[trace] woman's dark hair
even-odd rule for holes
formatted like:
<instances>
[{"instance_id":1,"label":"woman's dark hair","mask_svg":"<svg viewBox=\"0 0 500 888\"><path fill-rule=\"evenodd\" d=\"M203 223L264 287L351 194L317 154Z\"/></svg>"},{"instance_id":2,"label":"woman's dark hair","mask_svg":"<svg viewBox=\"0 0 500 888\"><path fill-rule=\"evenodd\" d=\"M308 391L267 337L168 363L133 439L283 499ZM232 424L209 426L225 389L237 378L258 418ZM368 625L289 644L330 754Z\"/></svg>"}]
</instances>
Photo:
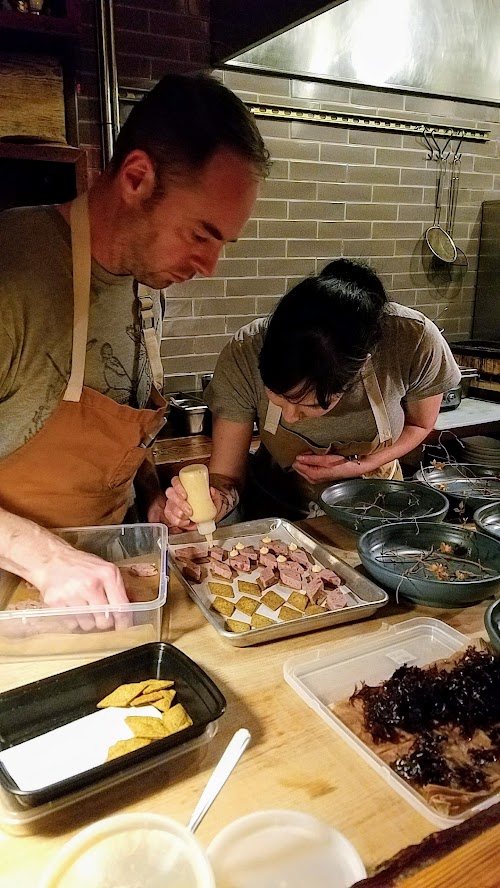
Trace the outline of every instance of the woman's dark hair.
<instances>
[{"instance_id":1,"label":"woman's dark hair","mask_svg":"<svg viewBox=\"0 0 500 888\"><path fill-rule=\"evenodd\" d=\"M278 395L288 395L293 391L293 401L298 401L312 392L321 408L327 409L332 400L353 383L367 357L374 349L381 336L382 317L387 298L383 285L373 270L363 263L341 258L330 262L319 275L306 279L284 295L270 316L259 360L259 368L264 385Z\"/></svg>"},{"instance_id":2,"label":"woman's dark hair","mask_svg":"<svg viewBox=\"0 0 500 888\"><path fill-rule=\"evenodd\" d=\"M219 148L228 148L249 161L259 177L266 177L270 166L270 158L254 119L241 100L220 82L206 73L190 74L171 73L163 77L131 111L119 133L110 167L112 173L116 173L129 153L137 149L144 150L155 164L157 177L164 178L199 171Z\"/></svg>"}]
</instances>

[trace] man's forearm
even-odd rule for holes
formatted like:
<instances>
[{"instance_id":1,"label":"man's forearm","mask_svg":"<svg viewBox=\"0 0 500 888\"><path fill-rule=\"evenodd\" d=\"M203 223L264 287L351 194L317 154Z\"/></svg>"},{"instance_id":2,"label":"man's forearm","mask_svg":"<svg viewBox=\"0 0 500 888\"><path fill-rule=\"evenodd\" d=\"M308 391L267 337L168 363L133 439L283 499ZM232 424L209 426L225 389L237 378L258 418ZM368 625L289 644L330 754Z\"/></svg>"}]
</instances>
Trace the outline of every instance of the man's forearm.
<instances>
[{"instance_id":1,"label":"man's forearm","mask_svg":"<svg viewBox=\"0 0 500 888\"><path fill-rule=\"evenodd\" d=\"M210 473L209 477L211 487L216 488L219 493L221 503L216 518L219 521L235 509L239 502L241 485L235 479L216 473Z\"/></svg>"},{"instance_id":2,"label":"man's forearm","mask_svg":"<svg viewBox=\"0 0 500 888\"><path fill-rule=\"evenodd\" d=\"M29 520L8 512L0 508L0 568L16 574L36 586L39 569L44 566L57 551L70 545L49 531Z\"/></svg>"}]
</instances>

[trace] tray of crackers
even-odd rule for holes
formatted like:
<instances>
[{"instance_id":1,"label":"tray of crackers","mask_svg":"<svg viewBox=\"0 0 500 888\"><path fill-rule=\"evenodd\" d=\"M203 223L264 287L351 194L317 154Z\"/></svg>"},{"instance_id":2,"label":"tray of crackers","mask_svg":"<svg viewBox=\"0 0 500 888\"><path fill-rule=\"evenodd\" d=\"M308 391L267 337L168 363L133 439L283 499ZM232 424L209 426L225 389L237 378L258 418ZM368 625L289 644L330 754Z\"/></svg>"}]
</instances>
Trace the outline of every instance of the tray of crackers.
<instances>
[{"instance_id":1,"label":"tray of crackers","mask_svg":"<svg viewBox=\"0 0 500 888\"><path fill-rule=\"evenodd\" d=\"M190 595L219 634L232 645L245 646L302 633L368 617L388 601L387 593L327 550L305 532L286 519L268 518L217 528L213 547L201 542L196 532L176 536L169 548L170 564Z\"/></svg>"},{"instance_id":2,"label":"tray of crackers","mask_svg":"<svg viewBox=\"0 0 500 888\"><path fill-rule=\"evenodd\" d=\"M226 706L224 697L212 680L195 662L173 646L155 641L0 694L0 788L21 807L30 808L43 805L106 779L120 778L128 770L153 761L159 764L199 737L222 716Z\"/></svg>"}]
</instances>

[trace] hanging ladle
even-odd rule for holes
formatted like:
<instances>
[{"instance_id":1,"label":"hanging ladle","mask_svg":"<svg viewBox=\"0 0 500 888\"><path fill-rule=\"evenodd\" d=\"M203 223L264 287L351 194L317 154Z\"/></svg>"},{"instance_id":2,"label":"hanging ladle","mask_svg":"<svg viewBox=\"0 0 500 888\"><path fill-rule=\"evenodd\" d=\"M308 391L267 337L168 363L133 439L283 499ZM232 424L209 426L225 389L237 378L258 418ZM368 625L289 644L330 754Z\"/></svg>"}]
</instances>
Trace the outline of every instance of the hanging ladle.
<instances>
[{"instance_id":1,"label":"hanging ladle","mask_svg":"<svg viewBox=\"0 0 500 888\"><path fill-rule=\"evenodd\" d=\"M425 239L427 244L433 255L443 262L448 263L453 263L457 257L457 249L453 240L445 228L440 225L441 201L443 186L443 181L446 177L448 155L445 156L445 150L450 140L449 139L444 148L439 147L433 133L427 135L426 141L431 138L434 143L436 154L436 159L438 164L437 173L435 208L433 224L425 231Z\"/></svg>"}]
</instances>

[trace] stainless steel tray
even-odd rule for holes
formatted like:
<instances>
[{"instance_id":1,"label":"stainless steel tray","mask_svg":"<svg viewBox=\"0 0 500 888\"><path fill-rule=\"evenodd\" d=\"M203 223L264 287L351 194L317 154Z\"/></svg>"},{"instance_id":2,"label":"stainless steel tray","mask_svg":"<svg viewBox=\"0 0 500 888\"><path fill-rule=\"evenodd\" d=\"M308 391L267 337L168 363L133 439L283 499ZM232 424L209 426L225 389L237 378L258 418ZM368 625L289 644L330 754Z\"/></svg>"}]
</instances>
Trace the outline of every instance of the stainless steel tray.
<instances>
[{"instance_id":1,"label":"stainless steel tray","mask_svg":"<svg viewBox=\"0 0 500 888\"><path fill-rule=\"evenodd\" d=\"M215 542L222 544L230 542L261 546L261 537L272 533L274 538L289 543L294 542L308 552L324 567L334 570L343 581L343 589L348 599L348 605L341 609L320 614L300 617L291 621L281 621L271 626L240 633L234 633L224 629L224 618L209 608L214 597L208 589L208 578L195 586L183 576L175 560L175 553L178 548L200 542L200 536L196 531L175 536L175 543L169 542L169 557L171 566L192 599L200 608L206 618L222 638L234 646L242 647L291 636L369 617L389 600L387 593L355 570L350 565L331 554L309 535L290 522L280 518L270 518L218 527ZM277 584L271 588L287 599L292 590ZM243 577L253 583L258 573L257 569ZM234 580L235 601L239 596ZM276 613L269 611L269 615L276 620ZM239 619L237 610L234 616Z\"/></svg>"}]
</instances>

